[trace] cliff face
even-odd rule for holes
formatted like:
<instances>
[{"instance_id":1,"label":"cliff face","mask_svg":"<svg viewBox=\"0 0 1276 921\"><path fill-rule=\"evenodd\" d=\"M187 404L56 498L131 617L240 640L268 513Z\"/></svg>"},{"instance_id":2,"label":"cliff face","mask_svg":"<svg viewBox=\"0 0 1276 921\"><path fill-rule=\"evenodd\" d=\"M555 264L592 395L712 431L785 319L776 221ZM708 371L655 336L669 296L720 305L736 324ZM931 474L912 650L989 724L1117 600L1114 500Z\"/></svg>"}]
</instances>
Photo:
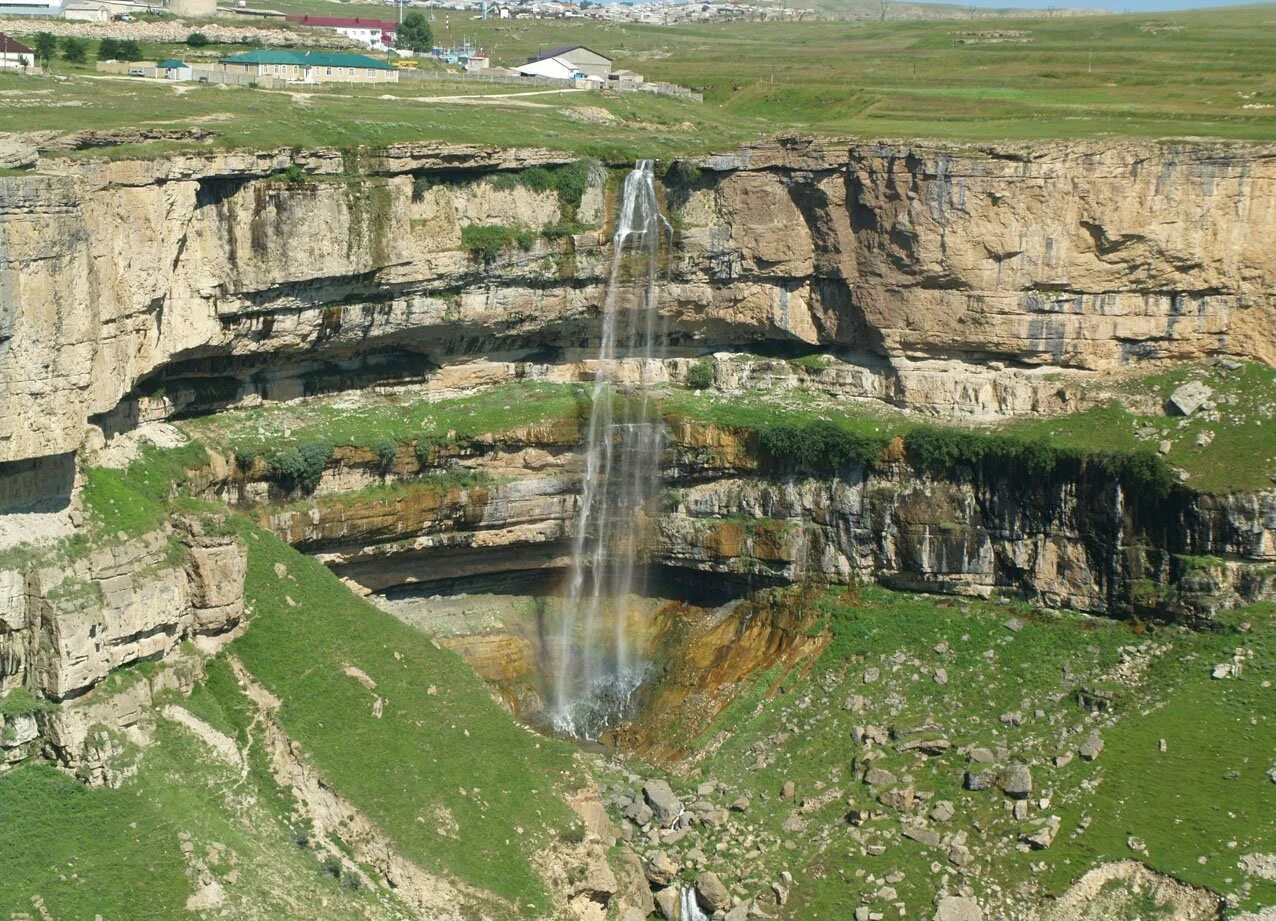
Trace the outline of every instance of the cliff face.
<instances>
[{"instance_id":1,"label":"cliff face","mask_svg":"<svg viewBox=\"0 0 1276 921\"><path fill-rule=\"evenodd\" d=\"M730 430L682 422L673 427L665 477L670 489L647 533L644 559L681 583L724 582L738 586L874 580L901 588L984 597L1007 591L1042 603L1107 614L1130 613L1206 622L1216 611L1247 601L1276 598L1276 491L1216 498L1186 492L1148 497L1096 470L1044 481L1021 470L955 470L942 477L918 472L903 459L868 470L853 464L833 475L771 472L757 468L756 447ZM335 456L311 501L302 507L265 503L254 512L263 525L369 589L380 591L425 581L444 589L478 576L487 592L505 582L565 568L579 499L580 456L564 445L565 432L530 428L494 444L463 444L423 465L404 457L389 474L374 457ZM251 473L216 477L206 491L235 502L261 503L270 491ZM339 495L384 479L417 485L383 494ZM493 481L475 485L430 481L442 468Z\"/></svg>"},{"instance_id":2,"label":"cliff face","mask_svg":"<svg viewBox=\"0 0 1276 921\"><path fill-rule=\"evenodd\" d=\"M480 353L568 357L596 340L608 245L599 231L543 234L488 261L466 250L462 228L474 226L552 227L563 218L555 193L490 180L491 172L562 161L543 151L493 151L478 148L397 148L355 161L330 152L178 157L152 162L49 161L40 173L0 178L0 480L27 474L3 496L11 506L32 496L29 469L16 462L53 458L77 450L91 418L108 431L191 408L258 394L270 398L377 380L429 380L439 367ZM897 401L941 412L970 405L1000 411L1067 408L1021 382L1025 368L1106 369L1152 358L1221 353L1276 361L1276 149L1168 145L1058 145L1039 153L1011 147L956 154L918 147L771 145L703 162L701 172L666 191L679 228L666 309L676 342L698 350L736 347L841 347L863 355L865 381L852 382ZM596 174L576 216L584 224L602 225L604 175ZM293 161L312 174L310 182L288 183L277 176Z\"/></svg>"},{"instance_id":3,"label":"cliff face","mask_svg":"<svg viewBox=\"0 0 1276 921\"><path fill-rule=\"evenodd\" d=\"M162 661L176 663L184 657L179 647L183 640L226 636L244 615L245 550L233 537L205 534L198 524L179 520L177 529L151 532L106 544L62 565L0 569L0 695L22 687L59 706L1 716L7 730L0 742L0 763L22 760L46 745L58 760L99 781L111 779L101 774L114 743L109 738L93 739L94 726L128 731L147 718L152 694L170 687L190 686L196 676L198 657L187 656L191 665L162 670L152 679L138 669L133 680L107 681L121 668Z\"/></svg>"}]
</instances>

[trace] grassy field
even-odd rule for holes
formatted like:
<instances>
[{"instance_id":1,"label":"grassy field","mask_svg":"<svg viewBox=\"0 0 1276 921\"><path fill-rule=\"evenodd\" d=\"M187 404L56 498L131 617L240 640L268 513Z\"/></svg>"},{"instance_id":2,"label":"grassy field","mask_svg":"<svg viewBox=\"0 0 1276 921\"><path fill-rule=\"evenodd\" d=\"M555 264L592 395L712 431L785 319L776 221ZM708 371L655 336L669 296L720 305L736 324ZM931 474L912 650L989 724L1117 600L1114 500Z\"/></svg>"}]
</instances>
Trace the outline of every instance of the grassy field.
<instances>
[{"instance_id":1,"label":"grassy field","mask_svg":"<svg viewBox=\"0 0 1276 921\"><path fill-rule=\"evenodd\" d=\"M1137 378L1119 388L1127 396L1103 407L1054 419L1027 420L1008 425L1007 432L1027 438L1047 438L1053 443L1068 447L1115 451L1158 446L1163 439L1171 444L1166 460L1189 473L1188 486L1206 492L1270 489L1276 475L1276 426L1271 425L1276 406L1276 369L1252 362L1233 372L1197 365L1185 365L1168 372ZM1219 406L1216 420L1199 413L1188 419L1166 414L1160 406L1180 384L1193 379L1202 380L1210 387ZM1132 411L1125 405L1143 403L1156 407L1150 411ZM1202 434L1210 440L1203 445L1197 443Z\"/></svg>"},{"instance_id":2,"label":"grassy field","mask_svg":"<svg viewBox=\"0 0 1276 921\"><path fill-rule=\"evenodd\" d=\"M578 93L450 102L437 97L518 93L518 86L493 85L476 95L469 86L430 83L348 91L336 88L298 93L172 86L97 78L78 70L65 83L8 75L0 77L0 126L30 130L189 124L213 130L221 147L346 146L432 140L513 145L542 145L617 159L722 150L761 136L793 132L862 137L917 137L956 142L1113 137L1202 137L1236 140L1276 140L1276 10L1269 5L1170 14L958 21L754 23L671 27L544 20L486 21L444 13L434 25L439 41L475 40L503 64L517 64L543 48L580 42L616 58L618 65L704 92L704 105L670 99ZM955 44L954 32L994 29L1029 32L1031 44ZM584 123L569 111L579 106L602 106L616 118L611 124ZM115 154L161 153L166 147L152 145ZM181 50L180 46L155 46L155 55Z\"/></svg>"},{"instance_id":3,"label":"grassy field","mask_svg":"<svg viewBox=\"0 0 1276 921\"><path fill-rule=\"evenodd\" d=\"M0 75L0 129L8 131L110 129L133 127L199 127L216 135L211 142L158 143L84 151L80 156L145 157L195 148L246 149L377 146L409 142L438 142L516 147L543 147L613 160L631 160L639 154L666 156L680 152L729 148L759 134L755 122L666 97L603 97L594 93L499 85L487 88L494 98L480 99L471 85L405 84L372 96L369 90L273 91L244 87L178 86L158 81L78 75L59 82L10 74ZM603 108L616 119L604 127L581 120L580 107Z\"/></svg>"},{"instance_id":4,"label":"grassy field","mask_svg":"<svg viewBox=\"0 0 1276 921\"><path fill-rule=\"evenodd\" d=\"M695 770L675 782L687 790L710 778L726 786L725 801L747 792L753 804L737 818L765 846L765 853L740 873L754 880L774 879L786 868L796 877L784 918L843 919L859 904L896 915L891 903L904 902L909 917L928 917L942 873L931 869L944 852L899 836L900 812L879 806L853 767L874 751L874 763L930 798L953 802L956 816L933 827L946 834L965 830L977 859L969 880L985 905L1022 886L1038 895L1056 895L1094 863L1131 857L1130 836L1143 839L1147 865L1221 893L1236 893L1245 908L1274 904L1276 885L1255 876L1242 888L1236 861L1243 855L1276 847L1276 800L1268 793L1276 733L1271 720L1271 680L1276 674L1276 610L1271 605L1234 613L1217 634L1194 634L1172 629L1146 635L1122 624L1006 606L864 589L858 594L833 590L815 602L835 640L807 676L790 676L773 696L775 676L765 675L701 736ZM1029 764L1035 778L1030 817L1061 816L1061 831L1050 849L1025 853L1017 847L1019 836L1033 827L1010 816L1002 793L963 790L964 747L1006 748L1009 758ZM867 747L852 740L852 725L870 725L950 740L950 751L935 758L899 751L893 742ZM1075 749L1092 729L1099 729L1106 746L1098 760L1053 767L1052 757ZM1237 645L1254 651L1242 679L1215 682L1208 676L1214 662L1228 661ZM1078 686L1107 687L1116 701L1106 715L1086 713L1072 690ZM877 815L857 829L844 821L848 803L877 809ZM895 897L881 896L882 876L900 870ZM714 832L674 846L712 851ZM780 801L777 794L789 779L797 785L798 803ZM859 694L863 708L849 713L842 703ZM883 856L864 856L863 846L884 844ZM1017 633L1004 626L1013 615L1022 624ZM796 809L803 799L816 801L817 808ZM1241 620L1252 622L1248 633L1236 632ZM1000 717L1018 713L1018 724Z\"/></svg>"}]
</instances>

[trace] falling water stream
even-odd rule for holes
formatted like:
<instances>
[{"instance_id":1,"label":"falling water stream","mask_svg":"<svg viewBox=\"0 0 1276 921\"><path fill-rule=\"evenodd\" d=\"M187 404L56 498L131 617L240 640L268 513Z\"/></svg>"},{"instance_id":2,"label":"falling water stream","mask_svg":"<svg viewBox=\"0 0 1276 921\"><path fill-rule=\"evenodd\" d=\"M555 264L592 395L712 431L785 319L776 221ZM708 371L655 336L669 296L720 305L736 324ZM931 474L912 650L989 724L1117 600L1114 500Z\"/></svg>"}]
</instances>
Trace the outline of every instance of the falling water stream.
<instances>
[{"instance_id":1,"label":"falling water stream","mask_svg":"<svg viewBox=\"0 0 1276 921\"><path fill-rule=\"evenodd\" d=\"M648 668L639 651L633 649L627 635L627 599L643 590L641 569L636 566L647 508L659 490L663 426L648 390L654 372L663 357L666 337L659 311L661 248L672 236L672 227L660 211L654 185L653 161L642 159L625 179L603 312L601 337L591 401L581 499L576 516L570 574L557 629L550 721L556 730L583 739L596 739L604 729L626 718Z\"/></svg>"}]
</instances>

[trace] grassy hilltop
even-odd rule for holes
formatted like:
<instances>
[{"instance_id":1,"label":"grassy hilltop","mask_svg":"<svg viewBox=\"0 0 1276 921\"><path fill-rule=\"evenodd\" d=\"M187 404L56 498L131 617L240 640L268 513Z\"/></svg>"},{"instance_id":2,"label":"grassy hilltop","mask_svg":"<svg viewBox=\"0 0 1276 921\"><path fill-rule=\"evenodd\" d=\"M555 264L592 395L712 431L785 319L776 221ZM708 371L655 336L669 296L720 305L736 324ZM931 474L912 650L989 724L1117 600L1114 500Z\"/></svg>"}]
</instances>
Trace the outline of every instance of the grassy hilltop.
<instances>
[{"instance_id":1,"label":"grassy hilltop","mask_svg":"<svg viewBox=\"0 0 1276 921\"><path fill-rule=\"evenodd\" d=\"M1276 140L1276 9L1269 5L1171 14L1020 19L880 22L747 23L673 27L562 21L482 21L457 14L441 15L435 26L439 41L475 40L501 64L518 64L542 48L579 42L616 58L618 65L704 92L705 102L480 84L436 82L360 87L306 87L304 92L165 84L104 75L56 62L61 82L0 74L0 128L15 131L185 125L211 131L217 148L380 145L405 141L540 145L620 159L722 150L765 136L795 133L866 137L917 137L958 142L1109 137L1197 137L1237 140ZM998 43L957 32L1025 32L1028 43ZM182 53L185 46L147 44L144 53L155 58ZM112 156L160 153L174 144L116 149ZM342 5L341 12L383 15L386 7Z\"/></svg>"}]
</instances>

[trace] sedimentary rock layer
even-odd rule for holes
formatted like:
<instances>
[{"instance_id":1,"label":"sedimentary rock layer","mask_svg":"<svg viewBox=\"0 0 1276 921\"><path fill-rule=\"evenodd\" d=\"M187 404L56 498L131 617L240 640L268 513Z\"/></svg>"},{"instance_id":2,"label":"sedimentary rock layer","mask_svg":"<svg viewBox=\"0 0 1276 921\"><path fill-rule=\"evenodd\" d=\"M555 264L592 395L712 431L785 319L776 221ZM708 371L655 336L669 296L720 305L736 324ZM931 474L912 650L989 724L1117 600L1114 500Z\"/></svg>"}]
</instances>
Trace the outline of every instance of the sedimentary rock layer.
<instances>
[{"instance_id":1,"label":"sedimentary rock layer","mask_svg":"<svg viewBox=\"0 0 1276 921\"><path fill-rule=\"evenodd\" d=\"M146 161L45 160L30 174L0 179L0 465L76 451L90 419L108 430L254 395L275 398L378 380L429 379L442 365L478 355L523 355L556 362L595 342L608 246L601 231L569 232L605 223L606 175L599 170L567 229L556 193L490 180L493 172L564 161L552 152L405 146L362 158L329 151L190 155ZM895 399L926 406L964 399L961 386L941 383L979 367L975 390L1007 386L999 376L1035 367L1076 371L1216 353L1276 361L1276 150L1266 145L1083 144L944 150L917 145L841 145L786 142L705 160L700 172L665 190L679 229L665 308L674 344L689 349L833 349L861 355L880 368ZM525 228L540 236L487 260L466 248L462 230L473 225ZM1050 408L1035 392L999 401L1011 410ZM294 162L313 176L301 184L278 178Z\"/></svg>"}]
</instances>

